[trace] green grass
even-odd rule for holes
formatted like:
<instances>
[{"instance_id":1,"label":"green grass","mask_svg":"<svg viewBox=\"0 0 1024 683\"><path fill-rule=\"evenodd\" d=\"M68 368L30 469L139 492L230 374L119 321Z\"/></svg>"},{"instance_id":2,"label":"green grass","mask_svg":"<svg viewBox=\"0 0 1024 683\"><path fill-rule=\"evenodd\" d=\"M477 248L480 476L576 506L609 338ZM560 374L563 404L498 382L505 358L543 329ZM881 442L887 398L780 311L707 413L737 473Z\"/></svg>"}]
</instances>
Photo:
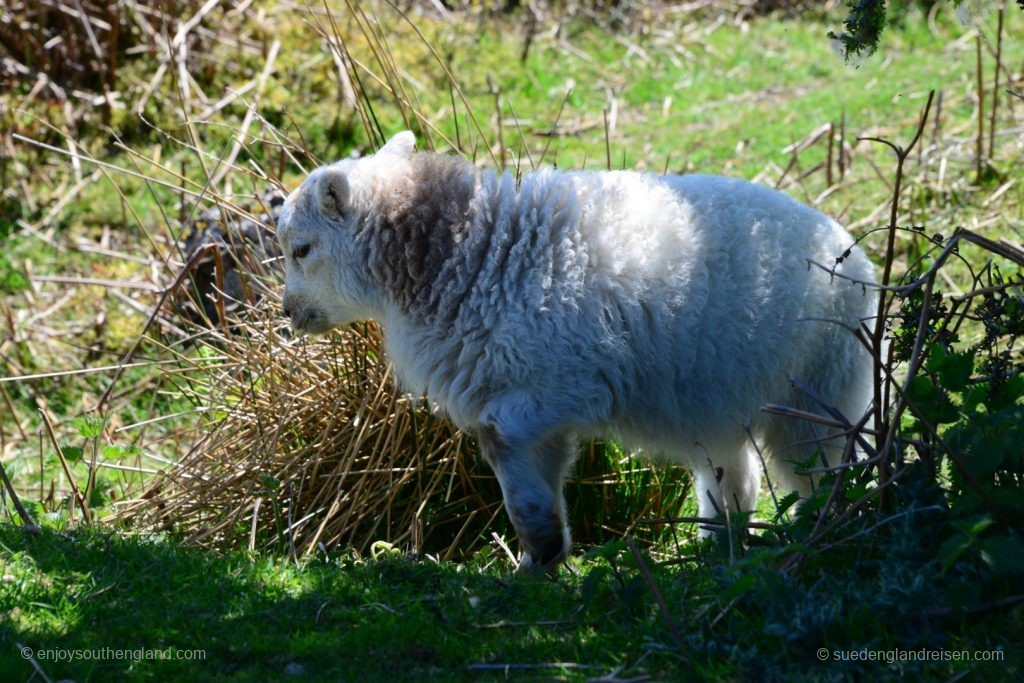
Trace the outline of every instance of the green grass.
<instances>
[{"instance_id":1,"label":"green grass","mask_svg":"<svg viewBox=\"0 0 1024 683\"><path fill-rule=\"evenodd\" d=\"M713 548L698 548L698 560L679 567L651 566L678 635L673 637L631 553L620 544L608 545L574 562L576 573L563 570L555 580L512 576L509 562L487 552L462 565L389 555L363 560L350 554L292 562L264 555L239 553L219 554L181 548L165 540L135 538L101 530L46 530L32 537L5 523L0 528L0 670L21 680L33 673L19 649L29 647L50 680L270 680L293 677L297 680L583 680L620 669L622 677L649 675L652 679L831 680L967 675L1008 681L1022 674L1021 653L1015 648L1024 634L1024 609L928 617L927 611L941 606L935 591L970 590L973 575L940 578L909 527L831 556L797 580L787 579L769 566L778 551L753 551L731 563ZM999 661L873 662L837 660L833 651L997 651ZM51 661L55 650L201 650L203 659ZM481 670L480 665L511 664L509 672ZM819 661L818 648L829 649L831 662Z\"/></svg>"},{"instance_id":2,"label":"green grass","mask_svg":"<svg viewBox=\"0 0 1024 683\"><path fill-rule=\"evenodd\" d=\"M238 553L224 556L180 549L169 543L82 531L28 538L8 526L0 530L0 552L4 574L0 595L0 668L10 673L32 671L15 649L15 643L35 648L202 649L207 655L204 661L80 662L43 665L50 678L71 677L81 681L127 677L133 680L204 679L265 680L281 676L296 664L305 672L298 680L420 680L428 676L475 678L469 667L475 663L588 662L595 674L641 656L645 639L657 644L661 629L655 621L634 621L618 610L605 611L580 599L578 581L557 582L507 577L509 565L479 558L468 566L396 559L361 561L350 557L292 565L279 559ZM670 671L679 656L656 651L651 663L660 671ZM626 640L619 622L626 617Z\"/></svg>"},{"instance_id":3,"label":"green grass","mask_svg":"<svg viewBox=\"0 0 1024 683\"><path fill-rule=\"evenodd\" d=\"M610 36L589 29L576 37L582 47L597 63L586 63L553 45L536 51L521 74L506 81L502 88L521 117L551 119L553 96L562 92L569 77L578 82L563 117L588 116L600 119L602 107L608 106L608 88L619 98L620 129L611 137L613 167L642 165L661 171L667 159L669 169L693 172L724 172L751 178L770 160L785 166L783 147L804 137L823 122L838 122L845 111L849 130L860 131L891 124L893 114L905 124L894 131L906 134L928 89L962 83L971 75L969 60L956 58L965 52L949 42L959 31L946 23L938 35L933 35L916 18L903 30L890 33L884 55L855 68L835 56L823 36L830 24L823 21L752 21L747 32L724 26L705 36L697 30L682 46L693 61L652 40L647 64L639 57L624 58L627 49ZM562 141L557 150L560 164L579 167L587 156L589 166L605 166L604 130L600 125L585 134ZM494 40L481 42L481 54L467 57L466 64L491 52L507 60L512 57Z\"/></svg>"}]
</instances>

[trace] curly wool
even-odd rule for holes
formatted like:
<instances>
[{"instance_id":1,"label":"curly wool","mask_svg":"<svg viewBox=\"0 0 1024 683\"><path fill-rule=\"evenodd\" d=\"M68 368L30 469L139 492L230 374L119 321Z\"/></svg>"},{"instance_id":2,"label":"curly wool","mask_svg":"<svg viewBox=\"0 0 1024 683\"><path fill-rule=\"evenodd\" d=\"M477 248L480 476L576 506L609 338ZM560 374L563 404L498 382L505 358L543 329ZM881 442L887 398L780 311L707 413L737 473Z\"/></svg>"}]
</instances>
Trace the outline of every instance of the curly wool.
<instances>
[{"instance_id":1,"label":"curly wool","mask_svg":"<svg viewBox=\"0 0 1024 683\"><path fill-rule=\"evenodd\" d=\"M816 384L848 383L858 342L842 327L855 327L874 314L874 298L861 287L809 266L808 260L830 264L852 247L853 239L832 220L776 191L737 180L710 176L663 177L627 172L570 172L547 170L525 175L518 188L511 174L479 173L467 163L427 154L413 155L406 179L417 191L382 192L368 208L359 234L387 303L380 314L391 356L409 391L428 394L463 427L473 427L488 397L520 388L560 398L576 430L588 434L611 428L620 438L666 432L670 442L708 443L717 432L755 423L760 404L795 401L789 378L812 380L828 369ZM860 250L853 250L836 271L853 279L872 281L874 270Z\"/></svg>"},{"instance_id":2,"label":"curly wool","mask_svg":"<svg viewBox=\"0 0 1024 683\"><path fill-rule=\"evenodd\" d=\"M787 461L804 460L827 433L812 423L774 417L759 410L766 403L786 404L819 413L822 408L790 383L799 379L829 404L856 421L869 405L872 361L850 330L873 325L876 296L858 282L873 282L874 268L846 231L833 220L777 191L739 180L706 175L662 176L641 173L540 170L516 179L509 173L480 172L465 161L412 151L411 137L393 140L376 156L315 171L287 202L279 236L283 245L323 240L326 265L290 263L284 299L330 326L369 316L382 322L388 354L408 391L429 396L461 428L484 434L493 426L495 447L518 443L532 454L510 474L492 457L523 546L547 558L541 544L553 547L550 529L534 544L525 528L556 524L549 519L527 523L525 510L561 505L560 478L568 465L547 466L537 458L567 459L545 444L565 443L563 436L615 436L631 447L688 464L696 472L702 514L713 514L720 504L753 509L761 473L749 446L749 434L758 439L783 487L807 493L808 484ZM836 278L809 263L835 264ZM834 461L838 444L833 440L825 452Z\"/></svg>"}]
</instances>

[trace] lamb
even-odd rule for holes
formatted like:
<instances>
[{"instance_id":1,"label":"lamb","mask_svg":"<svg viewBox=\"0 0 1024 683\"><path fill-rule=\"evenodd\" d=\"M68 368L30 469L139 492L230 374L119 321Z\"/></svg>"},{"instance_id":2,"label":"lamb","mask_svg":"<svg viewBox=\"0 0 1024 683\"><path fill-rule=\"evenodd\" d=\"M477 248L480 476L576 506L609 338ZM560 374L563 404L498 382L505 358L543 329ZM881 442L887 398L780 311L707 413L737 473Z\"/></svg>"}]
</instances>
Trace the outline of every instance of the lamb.
<instances>
[{"instance_id":1,"label":"lamb","mask_svg":"<svg viewBox=\"0 0 1024 683\"><path fill-rule=\"evenodd\" d=\"M344 160L315 170L284 202L277 234L285 259L284 312L297 332L320 333L357 320L376 319L383 327L386 352L405 390L429 397L461 430L477 435L483 456L496 475L523 553L519 570L553 569L566 557L571 545L562 488L582 437L610 436L645 456L685 463L694 473L701 517L756 509L762 465L750 436L765 459L776 490L809 494L812 482L793 467L821 446L828 462L835 463L843 445L836 432L809 421L782 418L759 409L771 402L820 413L822 408L790 382L796 378L852 420L861 417L871 402L872 359L850 330L873 325L877 298L859 282L874 282L874 267L847 232L833 220L779 192L744 181L717 176L542 170L521 177L480 171L461 158L417 152L412 132L398 133L371 157ZM810 263L835 264L833 275Z\"/></svg>"}]
</instances>

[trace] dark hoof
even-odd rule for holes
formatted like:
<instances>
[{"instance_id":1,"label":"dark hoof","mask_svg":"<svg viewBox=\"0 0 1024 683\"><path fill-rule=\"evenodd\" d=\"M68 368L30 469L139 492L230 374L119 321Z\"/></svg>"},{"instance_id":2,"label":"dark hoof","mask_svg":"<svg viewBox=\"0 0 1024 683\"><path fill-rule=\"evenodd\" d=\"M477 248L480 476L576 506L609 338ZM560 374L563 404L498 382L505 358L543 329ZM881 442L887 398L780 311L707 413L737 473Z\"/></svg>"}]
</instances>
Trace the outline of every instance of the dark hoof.
<instances>
[{"instance_id":1,"label":"dark hoof","mask_svg":"<svg viewBox=\"0 0 1024 683\"><path fill-rule=\"evenodd\" d=\"M558 567L567 557L571 541L568 529L562 529L562 531L552 535L538 543L523 542L521 536L521 545L525 550L517 570L519 574L533 573L531 574L554 573Z\"/></svg>"},{"instance_id":2,"label":"dark hoof","mask_svg":"<svg viewBox=\"0 0 1024 683\"><path fill-rule=\"evenodd\" d=\"M565 554L564 539L562 533L547 540L540 550L539 563L546 567L550 564L559 562L564 558Z\"/></svg>"}]
</instances>

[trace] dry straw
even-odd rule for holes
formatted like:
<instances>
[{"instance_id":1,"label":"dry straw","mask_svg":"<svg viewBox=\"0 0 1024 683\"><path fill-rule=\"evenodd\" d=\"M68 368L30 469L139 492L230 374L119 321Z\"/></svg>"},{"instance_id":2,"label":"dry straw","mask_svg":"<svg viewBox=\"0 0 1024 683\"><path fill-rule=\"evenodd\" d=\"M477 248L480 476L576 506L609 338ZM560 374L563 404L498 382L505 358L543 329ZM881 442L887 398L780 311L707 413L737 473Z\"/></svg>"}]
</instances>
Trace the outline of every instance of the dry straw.
<instances>
[{"instance_id":1,"label":"dry straw","mask_svg":"<svg viewBox=\"0 0 1024 683\"><path fill-rule=\"evenodd\" d=\"M274 547L300 554L324 547L349 546L366 551L374 541L385 539L412 550L429 549L447 551L472 544L500 509L500 499L479 470L464 436L430 412L425 404L395 392L387 363L380 358L380 336L373 326L352 326L322 341L291 340L276 314L278 302L272 299L248 311L251 317L228 334L210 337L211 362L204 362L202 353L176 370L182 390L195 401L213 409L197 433L207 433L186 456L152 484L140 502L128 509L129 517L148 526L174 529L196 543L220 546Z\"/></svg>"}]
</instances>

